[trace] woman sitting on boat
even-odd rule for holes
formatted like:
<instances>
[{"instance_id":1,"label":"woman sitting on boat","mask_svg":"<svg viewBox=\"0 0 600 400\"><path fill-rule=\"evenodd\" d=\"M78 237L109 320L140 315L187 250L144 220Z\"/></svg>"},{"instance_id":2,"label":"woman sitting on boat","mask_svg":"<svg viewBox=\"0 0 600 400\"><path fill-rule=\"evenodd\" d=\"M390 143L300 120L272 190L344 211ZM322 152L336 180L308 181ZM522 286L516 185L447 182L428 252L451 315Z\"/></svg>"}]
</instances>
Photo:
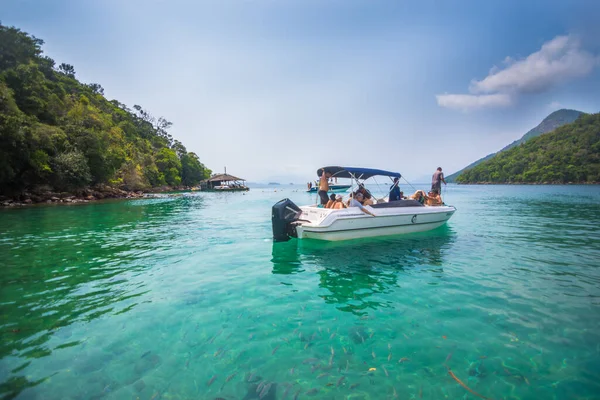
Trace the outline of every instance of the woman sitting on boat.
<instances>
[{"instance_id":1,"label":"woman sitting on boat","mask_svg":"<svg viewBox=\"0 0 600 400\"><path fill-rule=\"evenodd\" d=\"M332 207L334 209L343 209L347 207L342 200L342 195L338 194L335 199L335 201Z\"/></svg>"},{"instance_id":2,"label":"woman sitting on boat","mask_svg":"<svg viewBox=\"0 0 600 400\"><path fill-rule=\"evenodd\" d=\"M336 196L335 194L331 194L329 200L325 206L325 208L326 208L330 209L335 207L333 207L334 205L336 200Z\"/></svg>"}]
</instances>

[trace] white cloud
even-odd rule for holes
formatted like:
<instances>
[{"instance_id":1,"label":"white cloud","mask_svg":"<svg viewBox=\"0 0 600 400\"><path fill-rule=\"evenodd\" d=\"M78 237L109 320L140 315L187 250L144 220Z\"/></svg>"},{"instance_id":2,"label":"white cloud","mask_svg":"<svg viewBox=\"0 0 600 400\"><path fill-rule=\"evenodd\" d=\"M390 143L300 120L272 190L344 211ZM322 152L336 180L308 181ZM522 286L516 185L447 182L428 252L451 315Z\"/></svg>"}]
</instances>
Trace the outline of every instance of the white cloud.
<instances>
[{"instance_id":1,"label":"white cloud","mask_svg":"<svg viewBox=\"0 0 600 400\"><path fill-rule=\"evenodd\" d=\"M488 107L503 107L513 103L518 95L524 93L539 93L544 92L561 83L587 75L600 63L600 58L582 49L580 41L576 37L568 35L566 36L558 36L542 45L541 49L520 60L516 60L508 56L503 60L503 67L492 66L488 76L481 80L473 80L469 88L471 95L454 95L448 94L436 96L439 106L464 110Z\"/></svg>"},{"instance_id":2,"label":"white cloud","mask_svg":"<svg viewBox=\"0 0 600 400\"><path fill-rule=\"evenodd\" d=\"M495 71L482 80L472 82L470 89L472 93L514 92L520 93L529 92L543 92L558 84L573 78L581 77L590 73L598 61L596 57L580 48L580 42L577 38L570 36L559 36L544 44L540 50L519 61L515 61L507 57L504 63L508 64L506 68Z\"/></svg>"},{"instance_id":3,"label":"white cloud","mask_svg":"<svg viewBox=\"0 0 600 400\"><path fill-rule=\"evenodd\" d=\"M484 108L497 107L505 107L512 104L512 99L510 95L498 93L498 94L471 95L467 94L450 94L436 95L438 105L443 107L465 111Z\"/></svg>"}]
</instances>

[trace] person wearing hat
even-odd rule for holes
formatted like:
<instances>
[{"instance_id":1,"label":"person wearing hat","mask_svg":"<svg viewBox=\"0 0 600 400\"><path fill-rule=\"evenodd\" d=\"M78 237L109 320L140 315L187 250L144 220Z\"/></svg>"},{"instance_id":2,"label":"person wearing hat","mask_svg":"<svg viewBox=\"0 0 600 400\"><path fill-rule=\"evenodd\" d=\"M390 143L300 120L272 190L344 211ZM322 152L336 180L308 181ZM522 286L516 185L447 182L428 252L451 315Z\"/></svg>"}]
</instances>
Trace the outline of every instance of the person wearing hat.
<instances>
[{"instance_id":1,"label":"person wearing hat","mask_svg":"<svg viewBox=\"0 0 600 400\"><path fill-rule=\"evenodd\" d=\"M346 206L343 202L342 199L342 195L338 194L336 197L335 201L332 208L335 209L342 209L346 208Z\"/></svg>"},{"instance_id":2,"label":"person wearing hat","mask_svg":"<svg viewBox=\"0 0 600 400\"><path fill-rule=\"evenodd\" d=\"M363 194L360 192L354 194L350 201L349 207L356 207L360 208L363 212L374 217L376 216L368 210L362 203L363 199Z\"/></svg>"}]
</instances>

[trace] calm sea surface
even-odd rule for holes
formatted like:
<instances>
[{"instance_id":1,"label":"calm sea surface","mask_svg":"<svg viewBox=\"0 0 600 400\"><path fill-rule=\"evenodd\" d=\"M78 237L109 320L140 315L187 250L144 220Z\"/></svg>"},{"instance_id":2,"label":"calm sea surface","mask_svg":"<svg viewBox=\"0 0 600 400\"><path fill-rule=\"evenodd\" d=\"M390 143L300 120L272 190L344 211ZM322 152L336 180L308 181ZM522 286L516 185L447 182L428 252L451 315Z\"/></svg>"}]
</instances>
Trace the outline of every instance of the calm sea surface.
<instances>
[{"instance_id":1,"label":"calm sea surface","mask_svg":"<svg viewBox=\"0 0 600 400\"><path fill-rule=\"evenodd\" d=\"M272 399L295 398L336 399L474 399L480 397L491 399L600 399L600 186L448 186L444 199L459 210L445 227L423 234L332 243L293 240L284 244L271 242L270 206L285 196L303 205L312 199L300 186L253 188L249 193L196 193L176 197L64 206L45 206L16 210L0 210L0 397L27 399Z\"/></svg>"}]
</instances>

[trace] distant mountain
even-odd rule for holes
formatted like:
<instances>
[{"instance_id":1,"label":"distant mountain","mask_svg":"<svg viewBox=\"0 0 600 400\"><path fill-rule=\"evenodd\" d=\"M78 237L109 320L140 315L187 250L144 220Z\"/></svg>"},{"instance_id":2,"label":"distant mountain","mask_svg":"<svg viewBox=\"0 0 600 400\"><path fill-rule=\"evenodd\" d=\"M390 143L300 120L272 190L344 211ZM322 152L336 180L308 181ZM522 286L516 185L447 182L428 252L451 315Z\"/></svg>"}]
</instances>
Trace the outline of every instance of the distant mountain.
<instances>
[{"instance_id":1,"label":"distant mountain","mask_svg":"<svg viewBox=\"0 0 600 400\"><path fill-rule=\"evenodd\" d=\"M519 139L513 142L497 152L488 155L470 164L464 168L446 177L446 181L451 182L455 182L457 177L463 172L476 166L485 161L490 159L499 153L505 151L529 140L540 135L554 130L559 127L574 121L583 113L575 110L561 109L550 114L537 126L529 131Z\"/></svg>"},{"instance_id":2,"label":"distant mountain","mask_svg":"<svg viewBox=\"0 0 600 400\"><path fill-rule=\"evenodd\" d=\"M579 183L600 183L600 113L596 114L582 114L575 122L561 126L553 131L533 138L519 145L498 153L490 159L462 173L457 179L457 183L523 183L546 184Z\"/></svg>"}]
</instances>

